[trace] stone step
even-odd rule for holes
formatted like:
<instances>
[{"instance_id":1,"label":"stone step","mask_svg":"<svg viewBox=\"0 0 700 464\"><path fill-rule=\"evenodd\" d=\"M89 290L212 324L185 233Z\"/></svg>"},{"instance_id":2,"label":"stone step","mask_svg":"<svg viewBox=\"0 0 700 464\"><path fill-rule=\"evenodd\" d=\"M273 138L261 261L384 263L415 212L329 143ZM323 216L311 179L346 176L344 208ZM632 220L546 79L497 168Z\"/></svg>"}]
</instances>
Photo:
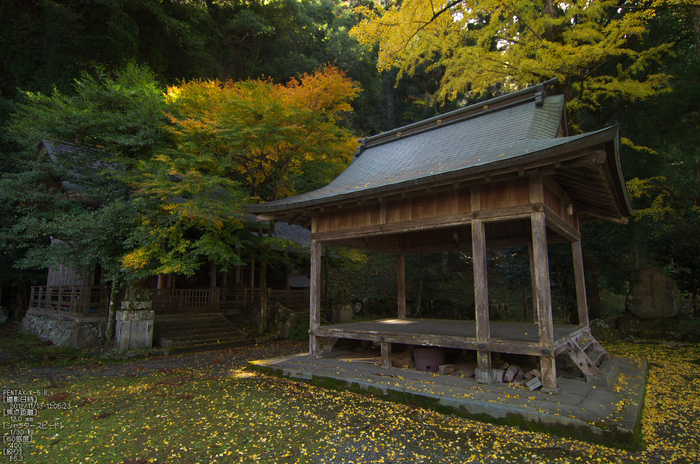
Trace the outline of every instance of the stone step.
<instances>
[{"instance_id":1,"label":"stone step","mask_svg":"<svg viewBox=\"0 0 700 464\"><path fill-rule=\"evenodd\" d=\"M254 343L254 339L246 334L222 315L217 313L208 314L163 316L156 317L154 332L159 343L171 352L190 351L201 351L211 349L218 349Z\"/></svg>"},{"instance_id":2,"label":"stone step","mask_svg":"<svg viewBox=\"0 0 700 464\"><path fill-rule=\"evenodd\" d=\"M172 340L172 346L181 346L179 347L191 346L201 344L218 344L231 342L245 340L252 337L238 336L223 336L221 337L208 337L192 338L185 340Z\"/></svg>"},{"instance_id":3,"label":"stone step","mask_svg":"<svg viewBox=\"0 0 700 464\"><path fill-rule=\"evenodd\" d=\"M200 351L205 351L230 348L241 346L251 345L255 343L255 339L240 337L237 339L223 340L203 340L182 344L173 344L168 347L168 352L171 353L191 352Z\"/></svg>"},{"instance_id":4,"label":"stone step","mask_svg":"<svg viewBox=\"0 0 700 464\"><path fill-rule=\"evenodd\" d=\"M192 339L213 339L232 336L237 337L245 336L245 334L235 330L223 328L218 328L205 331L185 331L177 332L159 333L160 338L166 338L173 341L186 341Z\"/></svg>"},{"instance_id":5,"label":"stone step","mask_svg":"<svg viewBox=\"0 0 700 464\"><path fill-rule=\"evenodd\" d=\"M233 325L225 319L220 317L215 318L197 319L183 319L164 321L156 318L155 325L167 329L172 328L187 327L222 326Z\"/></svg>"},{"instance_id":6,"label":"stone step","mask_svg":"<svg viewBox=\"0 0 700 464\"><path fill-rule=\"evenodd\" d=\"M615 358L611 358L602 362L598 369L598 375L586 375L586 381L592 385L610 388L613 388L619 378L620 370L618 362Z\"/></svg>"}]
</instances>

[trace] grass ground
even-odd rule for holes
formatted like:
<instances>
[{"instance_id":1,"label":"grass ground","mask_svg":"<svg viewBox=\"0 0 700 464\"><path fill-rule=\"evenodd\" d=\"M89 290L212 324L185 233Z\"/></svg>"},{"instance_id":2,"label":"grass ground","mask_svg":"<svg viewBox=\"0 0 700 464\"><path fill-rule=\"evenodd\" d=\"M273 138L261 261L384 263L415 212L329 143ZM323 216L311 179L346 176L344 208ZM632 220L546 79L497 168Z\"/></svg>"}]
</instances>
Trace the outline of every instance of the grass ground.
<instances>
[{"instance_id":1,"label":"grass ground","mask_svg":"<svg viewBox=\"0 0 700 464\"><path fill-rule=\"evenodd\" d=\"M614 355L649 358L651 365L643 424L646 450L631 452L500 426L496 426L444 415L403 404L392 404L375 397L325 390L303 384L256 374L245 369L245 360L304 350L304 342L280 342L263 346L124 362L112 364L83 356L80 352L59 349L6 329L0 333L0 389L48 390L39 402L70 405L68 409L43 409L33 423L36 432L31 444L23 445L24 463L219 463L242 462L308 463L414 463L609 462L632 463L700 462L700 349L699 345L616 343L607 347ZM10 423L9 417L1 417L0 422Z\"/></svg>"}]
</instances>

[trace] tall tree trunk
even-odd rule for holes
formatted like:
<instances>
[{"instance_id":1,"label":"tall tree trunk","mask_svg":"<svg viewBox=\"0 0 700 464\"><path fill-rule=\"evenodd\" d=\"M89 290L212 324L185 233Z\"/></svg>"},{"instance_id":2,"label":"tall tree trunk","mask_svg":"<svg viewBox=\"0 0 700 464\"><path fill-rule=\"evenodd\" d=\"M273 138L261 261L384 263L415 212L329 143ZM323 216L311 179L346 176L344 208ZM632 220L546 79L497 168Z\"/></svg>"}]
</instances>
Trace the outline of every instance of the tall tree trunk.
<instances>
[{"instance_id":1,"label":"tall tree trunk","mask_svg":"<svg viewBox=\"0 0 700 464\"><path fill-rule=\"evenodd\" d=\"M27 282L20 282L17 287L16 296L16 302L14 310L13 319L18 322L21 322L25 315L28 307L28 296L30 288Z\"/></svg>"},{"instance_id":2,"label":"tall tree trunk","mask_svg":"<svg viewBox=\"0 0 700 464\"><path fill-rule=\"evenodd\" d=\"M586 279L587 284L587 298L589 313L589 320L597 319L601 317L601 304L599 282L599 272L596 260L588 258L584 258L584 264L585 268L588 272L590 277Z\"/></svg>"},{"instance_id":3,"label":"tall tree trunk","mask_svg":"<svg viewBox=\"0 0 700 464\"><path fill-rule=\"evenodd\" d=\"M116 323L116 312L118 308L116 308L117 298L119 291L119 285L112 281L111 292L110 290L109 308L107 318L108 323L105 336L106 336L106 341L105 345L108 347L114 344L114 340Z\"/></svg>"},{"instance_id":4,"label":"tall tree trunk","mask_svg":"<svg viewBox=\"0 0 700 464\"><path fill-rule=\"evenodd\" d=\"M690 285L692 289L691 294L691 305L693 312L693 316L700 319L700 305L698 305L698 285L697 272L694 267L691 271L690 281Z\"/></svg>"},{"instance_id":5,"label":"tall tree trunk","mask_svg":"<svg viewBox=\"0 0 700 464\"><path fill-rule=\"evenodd\" d=\"M692 22L694 37L696 48L696 53L700 59L700 6L689 6L690 14Z\"/></svg>"},{"instance_id":6,"label":"tall tree trunk","mask_svg":"<svg viewBox=\"0 0 700 464\"><path fill-rule=\"evenodd\" d=\"M269 313L268 315L267 286L266 274L268 259L267 252L265 252L261 258L260 267L260 318L258 322L258 334L260 335L264 334L268 323Z\"/></svg>"}]
</instances>

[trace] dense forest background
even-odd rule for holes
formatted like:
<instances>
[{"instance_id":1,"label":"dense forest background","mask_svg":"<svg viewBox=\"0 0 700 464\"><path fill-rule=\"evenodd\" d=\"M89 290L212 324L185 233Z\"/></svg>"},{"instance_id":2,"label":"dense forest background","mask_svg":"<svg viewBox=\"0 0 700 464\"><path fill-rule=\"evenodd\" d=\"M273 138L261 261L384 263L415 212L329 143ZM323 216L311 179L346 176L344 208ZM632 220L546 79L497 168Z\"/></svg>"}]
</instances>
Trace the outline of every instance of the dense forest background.
<instances>
[{"instance_id":1,"label":"dense forest background","mask_svg":"<svg viewBox=\"0 0 700 464\"><path fill-rule=\"evenodd\" d=\"M128 154L135 171L158 154L159 161L197 163L197 154L186 148L197 140L186 122L207 82L267 82L287 86L280 100L300 98L293 88L311 88L323 78L336 83L333 106L324 107L324 122L339 128L337 140L371 135L557 76L556 91L567 94L572 131L587 131L619 123L623 139L622 164L636 213L628 225L587 223L582 235L591 315L596 318L622 309L624 296L638 269L645 264L657 265L672 275L685 297L685 310L700 318L698 296L700 284L700 5L689 1L515 2L505 10L501 2L480 2L484 9L476 12L468 1L447 2L440 11L420 0L391 3L360 0L189 0L2 0L0 4L0 219L2 226L0 261L1 305L20 314L30 287L46 278L46 265L35 252L53 235L47 224L61 223L62 231L75 233L91 222L104 236L86 238L84 254L115 256L138 247L123 232L129 228L138 232L138 221L127 221L158 205L126 202L123 192L110 191L110 209L88 217L66 205L38 207L40 200L18 195L45 173L46 160L37 159L36 148L42 133L26 128L34 120L53 126L50 135L100 130L78 120L121 114L133 124L124 124L101 144ZM411 256L407 261L409 311L412 315L458 317L470 313L471 259L465 252ZM329 270L327 297L365 301L365 308L384 311L396 293L393 258L378 255L346 256L335 252ZM526 250L512 248L489 251L489 275L492 299L511 318L532 315ZM570 251L549 246L556 317L566 321L575 301ZM223 256L232 252L212 244L213 239L242 243L207 223L210 205L203 205L197 225L200 243L193 256ZM287 193L297 193L320 186L330 175L313 178L319 164L295 171ZM159 106L169 87L192 92L192 103L163 118L169 107ZM229 176L240 194L272 199L252 192L253 185ZM177 230L170 217L161 211L162 230ZM151 178L150 191L162 191L165 185ZM235 145L229 142L212 148L212 153ZM133 178L116 180L130 186ZM61 110L41 113L42 107Z\"/></svg>"}]
</instances>

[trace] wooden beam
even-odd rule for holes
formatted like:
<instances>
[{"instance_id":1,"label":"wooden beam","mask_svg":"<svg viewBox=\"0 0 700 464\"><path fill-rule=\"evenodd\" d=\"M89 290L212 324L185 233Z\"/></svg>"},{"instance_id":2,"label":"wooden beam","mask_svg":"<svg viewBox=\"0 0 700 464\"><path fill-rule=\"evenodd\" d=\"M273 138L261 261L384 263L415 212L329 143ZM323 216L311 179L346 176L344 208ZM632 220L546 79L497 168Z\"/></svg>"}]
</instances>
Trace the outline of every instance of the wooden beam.
<instances>
[{"instance_id":1,"label":"wooden beam","mask_svg":"<svg viewBox=\"0 0 700 464\"><path fill-rule=\"evenodd\" d=\"M397 255L397 283L398 305L398 318L402 319L406 319L406 296L405 273L405 255L402 253Z\"/></svg>"},{"instance_id":2,"label":"wooden beam","mask_svg":"<svg viewBox=\"0 0 700 464\"><path fill-rule=\"evenodd\" d=\"M491 359L491 352L485 349L485 343L490 339L490 329L488 295L487 267L486 252L485 227L483 221L475 218L472 222L472 246L474 281L475 300L476 312L476 337L478 346L477 355L477 361L478 365L476 373L476 380L480 383L493 383Z\"/></svg>"},{"instance_id":3,"label":"wooden beam","mask_svg":"<svg viewBox=\"0 0 700 464\"><path fill-rule=\"evenodd\" d=\"M313 332L317 337L338 338L372 341L380 344L384 342L395 344L400 344L422 346L433 346L447 348L475 350L482 349L489 352L494 352L534 356L542 356L542 349L537 343L501 340L490 340L485 343L478 343L476 339L471 337L460 337L445 335L423 334L410 334L370 331L349 331L331 326L321 326Z\"/></svg>"},{"instance_id":4,"label":"wooden beam","mask_svg":"<svg viewBox=\"0 0 700 464\"><path fill-rule=\"evenodd\" d=\"M314 331L320 327L320 313L321 291L322 286L321 279L321 242L312 239L310 249L310 259L311 263L310 280L310 296L309 343L309 352L310 356L316 358L320 355L318 338L314 335Z\"/></svg>"},{"instance_id":5,"label":"wooden beam","mask_svg":"<svg viewBox=\"0 0 700 464\"><path fill-rule=\"evenodd\" d=\"M542 207L546 215L546 225L560 235L572 242L581 240L581 233L562 218L553 210L548 206L543 204Z\"/></svg>"},{"instance_id":6,"label":"wooden beam","mask_svg":"<svg viewBox=\"0 0 700 464\"><path fill-rule=\"evenodd\" d=\"M365 241L359 238L351 239L323 242L329 244L354 248L378 251L385 253L398 254L402 252L401 247L397 246L374 243L370 241Z\"/></svg>"},{"instance_id":7,"label":"wooden beam","mask_svg":"<svg viewBox=\"0 0 700 464\"><path fill-rule=\"evenodd\" d=\"M475 214L484 222L498 222L528 218L533 209L531 205L511 207L476 212L472 212L436 217L432 217L380 225L367 226L335 231L312 233L312 238L323 242L335 240L358 238L369 236L385 235L450 227L470 224Z\"/></svg>"},{"instance_id":8,"label":"wooden beam","mask_svg":"<svg viewBox=\"0 0 700 464\"><path fill-rule=\"evenodd\" d=\"M542 176L542 181L545 187L549 189L553 193L560 198L563 197L563 191L560 185L556 182L552 176Z\"/></svg>"},{"instance_id":9,"label":"wooden beam","mask_svg":"<svg viewBox=\"0 0 700 464\"><path fill-rule=\"evenodd\" d=\"M574 270L576 288L577 302L579 318L579 325L588 327L589 319L585 283L585 278L582 253L581 240L572 242L572 246Z\"/></svg>"},{"instance_id":10,"label":"wooden beam","mask_svg":"<svg viewBox=\"0 0 700 464\"><path fill-rule=\"evenodd\" d=\"M576 168L577 167L590 167L594 165L599 165L604 164L607 156L607 153L603 150L597 149L599 150L593 150L591 151L583 157L579 158L561 164L566 167Z\"/></svg>"},{"instance_id":11,"label":"wooden beam","mask_svg":"<svg viewBox=\"0 0 700 464\"><path fill-rule=\"evenodd\" d=\"M550 286L546 228L546 218L544 212L536 212L531 214L533 242L533 251L536 286L536 305L538 316L538 322L540 345L545 353L540 359L543 387L548 390L553 391L557 389L556 378L556 371L554 351L554 335L551 302L551 291Z\"/></svg>"}]
</instances>

